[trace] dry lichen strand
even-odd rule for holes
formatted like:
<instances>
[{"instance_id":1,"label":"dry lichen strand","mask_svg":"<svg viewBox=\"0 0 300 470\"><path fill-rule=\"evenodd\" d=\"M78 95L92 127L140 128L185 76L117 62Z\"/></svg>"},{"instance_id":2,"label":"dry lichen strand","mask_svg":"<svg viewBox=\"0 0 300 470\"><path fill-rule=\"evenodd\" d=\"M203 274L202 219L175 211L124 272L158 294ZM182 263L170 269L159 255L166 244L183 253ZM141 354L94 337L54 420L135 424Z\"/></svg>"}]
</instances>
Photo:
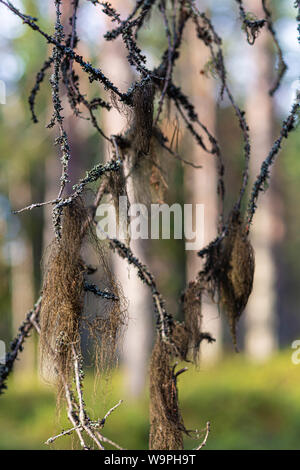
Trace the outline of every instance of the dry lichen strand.
<instances>
[{"instance_id":1,"label":"dry lichen strand","mask_svg":"<svg viewBox=\"0 0 300 470\"><path fill-rule=\"evenodd\" d=\"M117 348L122 329L126 326L126 307L120 286L114 279L110 271L106 260L107 252L86 222L87 212L82 199L78 199L63 208L63 215L61 239L52 243L47 264L45 270L43 288L43 300L41 310L40 367L42 375L45 379L51 382L57 382L60 397L62 380L57 377L62 376L64 381L69 382L73 370L71 345L75 346L77 352L80 353L80 329L85 328L89 334L89 340L95 355L95 364L97 371L104 372L116 364ZM107 289L117 300L112 300L99 298L99 312L96 307L92 312L85 312L84 305L85 285L84 280L87 268L80 255L83 246L88 244L93 248L93 256L98 259L105 278L105 285ZM85 225L86 229L82 230Z\"/></svg>"},{"instance_id":2,"label":"dry lichen strand","mask_svg":"<svg viewBox=\"0 0 300 470\"><path fill-rule=\"evenodd\" d=\"M202 315L201 311L202 303L201 304L202 298L203 286L200 280L198 278L195 282L190 282L184 294L183 301L184 321L187 332L188 332L189 342L188 350L184 359L188 358L189 359L196 363L198 362L198 353L201 341L203 340L203 336L201 331L202 323Z\"/></svg>"},{"instance_id":3,"label":"dry lichen strand","mask_svg":"<svg viewBox=\"0 0 300 470\"><path fill-rule=\"evenodd\" d=\"M149 154L141 155L138 159L134 155L131 161L132 161L131 171L130 172L134 181L134 199L140 203L144 204L149 208L150 203L156 203L160 204L164 202L164 196L167 185L165 175L166 174L161 156L163 152L159 148L156 140L153 136L150 141Z\"/></svg>"},{"instance_id":4,"label":"dry lichen strand","mask_svg":"<svg viewBox=\"0 0 300 470\"><path fill-rule=\"evenodd\" d=\"M94 361L97 375L108 375L117 363L117 355L121 340L126 328L128 319L127 308L127 302L123 293L122 287L115 278L109 267L108 259L109 255L107 246L99 241L92 231L90 239L93 249L94 256L98 259L101 266L103 280L101 280L105 285L106 289L118 299L117 301L99 299L99 311L85 312L82 319L82 325L88 332L89 338L93 345Z\"/></svg>"},{"instance_id":5,"label":"dry lichen strand","mask_svg":"<svg viewBox=\"0 0 300 470\"><path fill-rule=\"evenodd\" d=\"M157 139L154 138L153 117L154 108L155 88L151 80L145 80L134 85L133 102L133 107L128 114L128 128L124 135L124 140L127 144L124 154L129 160L129 173L134 181L134 196L136 201L148 205L151 201L161 202L166 185L161 168L161 161L159 155Z\"/></svg>"},{"instance_id":6,"label":"dry lichen strand","mask_svg":"<svg viewBox=\"0 0 300 470\"><path fill-rule=\"evenodd\" d=\"M168 344L162 341L158 335L151 357L150 366L150 424L149 449L179 450L183 448L183 433L189 434L186 429L178 405L177 379L172 362L175 356L181 360L186 361L190 359L196 362L198 350L202 339L208 339L209 335L203 335L201 331L201 296L203 288L200 280L190 283L184 294L183 302L184 322L175 322L172 326L171 333L172 343Z\"/></svg>"},{"instance_id":7,"label":"dry lichen strand","mask_svg":"<svg viewBox=\"0 0 300 470\"><path fill-rule=\"evenodd\" d=\"M227 315L235 348L237 349L236 332L236 324L245 308L252 290L255 264L254 259L254 251L248 238L244 227L240 219L233 221L229 228L229 232L228 236L224 241L226 246L225 249L227 261L227 268L222 277L220 283L220 302Z\"/></svg>"},{"instance_id":8,"label":"dry lichen strand","mask_svg":"<svg viewBox=\"0 0 300 470\"><path fill-rule=\"evenodd\" d=\"M147 154L149 152L150 142L152 136L153 118L153 114L154 108L153 104L154 98L154 87L151 81L148 81L136 87L133 97L133 106L132 121L130 125L130 129L128 131L127 137L131 142L131 147L137 158Z\"/></svg>"},{"instance_id":9,"label":"dry lichen strand","mask_svg":"<svg viewBox=\"0 0 300 470\"><path fill-rule=\"evenodd\" d=\"M94 296L93 308L86 302L83 314L81 320L82 329L85 329L88 334L89 348L93 355L95 368L97 376L109 375L111 371L117 364L117 357L122 336L126 329L128 317L127 310L127 302L123 293L122 287L114 275L111 271L109 257L110 255L108 243L104 241L100 241L92 224L88 224L84 241L83 246L85 254L90 253L89 255L96 267L97 275L97 282L100 287L111 294L111 298L95 297L94 293L88 293L87 296ZM94 198L90 191L85 190L84 196L85 200L86 208Z\"/></svg>"},{"instance_id":10,"label":"dry lichen strand","mask_svg":"<svg viewBox=\"0 0 300 470\"><path fill-rule=\"evenodd\" d=\"M236 324L246 306L252 290L255 264L254 261L254 253L241 217L239 211L233 210L230 215L227 226L228 228L225 237L218 243L211 246L208 252L204 269L200 274L203 284L214 300L216 292L218 295L218 301L222 310L224 310L228 319L235 348L237 349L236 336Z\"/></svg>"},{"instance_id":11,"label":"dry lichen strand","mask_svg":"<svg viewBox=\"0 0 300 470\"><path fill-rule=\"evenodd\" d=\"M80 253L83 240L83 236L81 228L86 216L82 203L78 201L66 206L63 211L63 221L61 239L52 243L47 264L45 269L43 287L43 297L41 309L40 361L41 374L46 380L57 381L58 376L62 375L64 380L68 381L72 370L72 356L71 345L80 345L79 324L83 309L84 293L84 268Z\"/></svg>"},{"instance_id":12,"label":"dry lichen strand","mask_svg":"<svg viewBox=\"0 0 300 470\"><path fill-rule=\"evenodd\" d=\"M178 396L175 377L171 366L171 355L169 346L158 338L151 355L150 370L150 423L149 446L149 450L178 450L183 449L183 434L186 430L180 412L178 404Z\"/></svg>"}]
</instances>

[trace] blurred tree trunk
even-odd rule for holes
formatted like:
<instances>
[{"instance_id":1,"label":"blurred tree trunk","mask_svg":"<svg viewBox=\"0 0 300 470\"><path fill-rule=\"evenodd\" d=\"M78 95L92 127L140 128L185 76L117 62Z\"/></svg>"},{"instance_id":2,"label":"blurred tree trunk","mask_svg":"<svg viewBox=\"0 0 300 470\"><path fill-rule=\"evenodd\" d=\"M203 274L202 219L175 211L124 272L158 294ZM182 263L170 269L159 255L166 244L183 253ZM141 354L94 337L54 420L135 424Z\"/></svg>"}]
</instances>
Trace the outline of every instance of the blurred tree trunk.
<instances>
[{"instance_id":1,"label":"blurred tree trunk","mask_svg":"<svg viewBox=\"0 0 300 470\"><path fill-rule=\"evenodd\" d=\"M204 241L205 245L214 239L217 233L217 219L218 215L216 161L214 156L207 153L189 136L185 143L189 160L198 165L202 165L202 169L195 169L189 166L185 165L185 203L193 203L193 213L195 213L195 204L204 204ZM191 26L187 34L186 55L187 68L189 72L188 77L189 82L183 84L194 104L199 117L213 135L216 130L216 111L214 93L214 82L212 78L200 73L210 57L208 48L197 40L195 30ZM201 361L214 362L219 359L222 348L222 325L217 306L206 296L203 300L202 312L203 316L203 331L209 331L217 342L213 344L201 343ZM186 269L187 281L191 281L202 268L202 261L197 255L197 251L186 251ZM204 137L204 143L209 142Z\"/></svg>"},{"instance_id":2,"label":"blurred tree trunk","mask_svg":"<svg viewBox=\"0 0 300 470\"><path fill-rule=\"evenodd\" d=\"M152 335L152 302L149 288L142 283L134 267L128 265L127 261L120 258L116 253L112 255L113 268L117 279L121 284L128 303L128 324L124 335L123 346L121 351L122 359L125 369L126 393L133 398L141 394L145 386ZM123 43L117 39L112 42L102 44L100 62L103 70L119 88L128 87L133 79L133 75L129 68ZM124 130L127 124L126 117L121 115L115 108L108 112L103 112L100 123L107 135L117 134ZM148 240L132 240L130 244L132 251L145 264L145 244ZM127 190L128 198L131 204L135 201L130 176L127 181ZM120 11L127 6L116 1L114 5ZM112 158L106 148L106 158ZM113 27L108 21L108 29Z\"/></svg>"},{"instance_id":3,"label":"blurred tree trunk","mask_svg":"<svg viewBox=\"0 0 300 470\"><path fill-rule=\"evenodd\" d=\"M273 192L271 186L265 194L261 195L251 232L251 237L255 252L256 265L253 290L248 303L245 319L246 330L245 335L245 348L248 355L256 360L266 360L276 349L278 344L277 331L275 279L276 275L274 258L272 253L273 231L274 231L272 209ZM256 71L249 91L246 106L246 113L250 130L250 136L252 148L252 154L250 171L252 181L258 175L262 161L265 159L272 146L273 116L272 98L268 94L272 81L272 58L270 44L270 37L265 27L257 39L254 46L249 48L253 65L252 69ZM249 10L259 18L263 17L260 0L252 0L247 2Z\"/></svg>"},{"instance_id":4,"label":"blurred tree trunk","mask_svg":"<svg viewBox=\"0 0 300 470\"><path fill-rule=\"evenodd\" d=\"M16 241L12 242L10 255L11 267L11 296L12 322L13 336L17 334L18 329L24 320L26 314L32 307L34 303L34 278L33 255L32 240L29 239L27 234L23 232ZM21 200L24 207L32 202L30 183L25 179L21 182L16 182L15 178L11 178L10 184L9 195L12 208L19 208ZM22 361L16 362L14 370L17 376L26 375L30 376L34 372L35 364L35 348L32 334L26 341L26 346L22 354Z\"/></svg>"}]
</instances>

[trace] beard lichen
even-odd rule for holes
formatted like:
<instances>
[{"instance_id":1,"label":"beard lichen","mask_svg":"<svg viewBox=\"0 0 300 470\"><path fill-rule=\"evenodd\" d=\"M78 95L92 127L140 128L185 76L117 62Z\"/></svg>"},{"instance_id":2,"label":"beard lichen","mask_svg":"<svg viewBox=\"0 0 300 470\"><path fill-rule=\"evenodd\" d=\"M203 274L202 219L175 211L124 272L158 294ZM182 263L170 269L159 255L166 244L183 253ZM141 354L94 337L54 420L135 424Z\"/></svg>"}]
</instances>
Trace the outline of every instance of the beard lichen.
<instances>
[{"instance_id":1,"label":"beard lichen","mask_svg":"<svg viewBox=\"0 0 300 470\"><path fill-rule=\"evenodd\" d=\"M229 217L226 234L220 242L211 246L207 254L206 262L203 271L199 274L202 280L213 299L217 296L217 300L221 308L225 313L227 317L235 349L237 350L236 327L237 323L245 308L252 290L255 265L254 256L254 251L248 237L241 215L238 210L233 210Z\"/></svg>"},{"instance_id":2,"label":"beard lichen","mask_svg":"<svg viewBox=\"0 0 300 470\"><path fill-rule=\"evenodd\" d=\"M59 381L58 385L62 385L61 380L68 382L72 371L72 344L76 349L80 347L80 338L79 329L84 303L84 264L81 257L81 248L84 236L81 229L86 216L83 206L80 202L75 201L63 208L61 239L52 241L45 269L42 290L43 294L40 323L41 332L40 337L40 367L43 378L51 382Z\"/></svg>"},{"instance_id":3,"label":"beard lichen","mask_svg":"<svg viewBox=\"0 0 300 470\"><path fill-rule=\"evenodd\" d=\"M105 248L96 238L88 222L88 211L85 206L83 200L78 198L63 208L61 237L51 243L44 272L40 325L40 369L42 377L48 382L57 384L59 400L64 384L70 384L74 371L73 366L74 350L79 357L81 353L81 340L82 332L87 332L85 336L90 345L93 352L96 371L105 373L116 364L118 342L126 324L126 308L122 291L110 271ZM87 251L87 248L92 248L92 257L96 259L103 274L102 284L106 288L101 290L92 285L93 289L86 282L88 276L99 269L90 269L83 260L82 253ZM88 295L94 295L93 308L89 312L86 300Z\"/></svg>"}]
</instances>

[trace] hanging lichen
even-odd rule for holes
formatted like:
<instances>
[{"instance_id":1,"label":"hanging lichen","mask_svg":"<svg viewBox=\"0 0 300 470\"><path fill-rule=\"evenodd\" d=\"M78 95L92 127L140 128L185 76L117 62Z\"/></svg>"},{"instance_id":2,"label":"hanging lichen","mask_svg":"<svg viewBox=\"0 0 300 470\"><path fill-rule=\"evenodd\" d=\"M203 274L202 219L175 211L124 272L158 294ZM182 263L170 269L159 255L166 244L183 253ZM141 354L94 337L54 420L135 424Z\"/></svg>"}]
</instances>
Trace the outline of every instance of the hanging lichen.
<instances>
[{"instance_id":1,"label":"hanging lichen","mask_svg":"<svg viewBox=\"0 0 300 470\"><path fill-rule=\"evenodd\" d=\"M227 226L227 232L220 242L212 245L208 251L206 262L204 269L200 275L208 291L214 299L217 293L217 300L227 316L235 348L237 349L236 332L236 325L247 304L250 295L252 290L254 273L254 252L241 217L239 211L233 210L229 218Z\"/></svg>"},{"instance_id":2,"label":"hanging lichen","mask_svg":"<svg viewBox=\"0 0 300 470\"><path fill-rule=\"evenodd\" d=\"M72 345L78 347L80 342L79 327L83 309L84 291L84 267L81 255L81 248L84 235L81 229L86 218L86 214L81 203L75 201L63 208L63 218L61 239L52 242L47 263L45 269L42 291L43 294L40 325L41 329L40 340L40 366L42 375L46 380L55 381L59 378L68 381L72 370Z\"/></svg>"},{"instance_id":3,"label":"hanging lichen","mask_svg":"<svg viewBox=\"0 0 300 470\"><path fill-rule=\"evenodd\" d=\"M174 369L171 365L171 351L169 346L158 338L154 347L151 358L150 367L150 423L149 450L178 450L183 449L183 434L186 430L179 410L177 385L176 381L177 377L174 373Z\"/></svg>"}]
</instances>

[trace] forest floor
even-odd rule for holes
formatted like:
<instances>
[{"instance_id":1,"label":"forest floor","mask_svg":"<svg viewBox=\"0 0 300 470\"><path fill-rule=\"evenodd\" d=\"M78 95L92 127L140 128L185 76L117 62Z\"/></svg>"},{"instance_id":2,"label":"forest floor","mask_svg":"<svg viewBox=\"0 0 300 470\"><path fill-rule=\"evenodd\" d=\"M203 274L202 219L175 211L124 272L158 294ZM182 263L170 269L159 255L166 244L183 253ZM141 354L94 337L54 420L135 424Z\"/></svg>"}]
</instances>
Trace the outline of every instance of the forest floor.
<instances>
[{"instance_id":1,"label":"forest floor","mask_svg":"<svg viewBox=\"0 0 300 470\"><path fill-rule=\"evenodd\" d=\"M208 420L212 425L206 449L299 449L300 421L300 365L294 365L291 360L291 352L283 352L264 364L249 363L241 354L234 357L230 356L214 366L202 366L197 372L193 366L179 378L179 392L181 408L187 429L203 429ZM55 397L52 389L34 377L23 378L16 375L9 381L7 393L0 397L0 449L47 449L44 440L68 427L63 409L59 414L55 406ZM94 388L92 378L87 374L85 389L87 408L92 418L102 418L107 410L121 399L125 402L110 416L104 429L103 434L128 449L146 449L148 436L148 400L147 393L139 400L129 400L122 391L123 376L122 369L112 375L111 380L101 386L101 380ZM61 438L49 447L56 449L78 448L77 439L67 436ZM192 449L197 445L197 441L186 439L186 449Z\"/></svg>"}]
</instances>

